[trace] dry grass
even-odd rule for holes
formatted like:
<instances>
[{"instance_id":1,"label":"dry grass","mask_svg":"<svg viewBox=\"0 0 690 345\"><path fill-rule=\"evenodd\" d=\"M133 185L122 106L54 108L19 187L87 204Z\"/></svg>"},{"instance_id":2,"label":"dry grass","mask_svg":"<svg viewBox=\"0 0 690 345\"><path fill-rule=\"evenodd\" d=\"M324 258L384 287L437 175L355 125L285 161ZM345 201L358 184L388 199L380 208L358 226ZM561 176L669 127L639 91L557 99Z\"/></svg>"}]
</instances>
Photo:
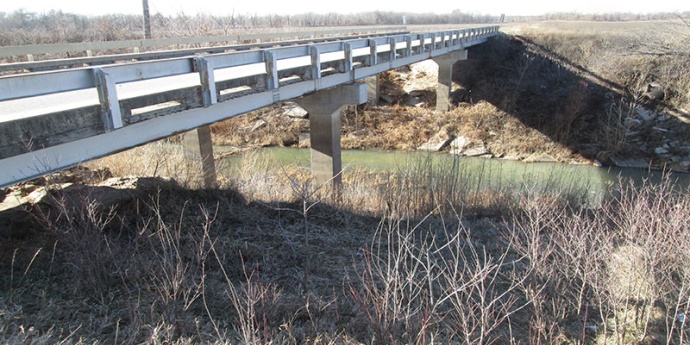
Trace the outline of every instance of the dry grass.
<instances>
[{"instance_id":1,"label":"dry grass","mask_svg":"<svg viewBox=\"0 0 690 345\"><path fill-rule=\"evenodd\" d=\"M1 340L5 342L68 343L284 343L386 343L445 343L582 344L683 343L689 334L686 325L677 321L677 315L688 313L690 277L685 269L690 251L686 225L690 220L688 195L667 184L656 186L623 185L619 196L594 209L579 208L577 200L554 193L481 188L481 176L471 176L457 165L439 166L424 158L392 173L348 172L339 199L309 183L309 174L297 167L275 167L249 154L236 175L218 190L196 190L170 186L104 209L88 190L54 192L48 203L35 206L33 212L41 229L2 240Z\"/></svg>"}]
</instances>

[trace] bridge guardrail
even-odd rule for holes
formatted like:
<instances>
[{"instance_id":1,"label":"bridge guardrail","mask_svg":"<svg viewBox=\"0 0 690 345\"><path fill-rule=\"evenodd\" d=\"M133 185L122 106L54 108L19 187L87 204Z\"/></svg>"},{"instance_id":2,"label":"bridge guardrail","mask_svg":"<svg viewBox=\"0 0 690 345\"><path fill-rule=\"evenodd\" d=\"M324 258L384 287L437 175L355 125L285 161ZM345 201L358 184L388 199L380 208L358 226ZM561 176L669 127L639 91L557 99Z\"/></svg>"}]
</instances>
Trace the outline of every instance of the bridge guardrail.
<instances>
[{"instance_id":1,"label":"bridge guardrail","mask_svg":"<svg viewBox=\"0 0 690 345\"><path fill-rule=\"evenodd\" d=\"M200 48L179 49L171 50L160 50L149 52L106 55L80 57L64 59L55 59L36 61L8 63L0 64L0 72L42 71L63 68L69 68L98 65L111 64L119 62L130 62L179 57L197 54L213 54L227 52L269 48L279 46L285 46L312 43L319 43L337 40L354 39L408 33L407 31L355 35L346 37L330 37L305 39L275 42L273 41L268 42L236 45L211 46Z\"/></svg>"},{"instance_id":2,"label":"bridge guardrail","mask_svg":"<svg viewBox=\"0 0 690 345\"><path fill-rule=\"evenodd\" d=\"M315 37L327 35L346 35L358 33L391 32L407 30L405 26L373 26L375 27L344 28L325 30L310 30L283 32L209 36L199 37L168 38L114 41L67 43L9 46L0 47L0 58L15 56L28 56L29 61L39 54L55 54L77 52L83 52L87 53L102 50L129 49L137 50L145 48L200 44L209 45L214 43L247 42L259 40L269 40L273 41L281 39L300 37Z\"/></svg>"}]
</instances>

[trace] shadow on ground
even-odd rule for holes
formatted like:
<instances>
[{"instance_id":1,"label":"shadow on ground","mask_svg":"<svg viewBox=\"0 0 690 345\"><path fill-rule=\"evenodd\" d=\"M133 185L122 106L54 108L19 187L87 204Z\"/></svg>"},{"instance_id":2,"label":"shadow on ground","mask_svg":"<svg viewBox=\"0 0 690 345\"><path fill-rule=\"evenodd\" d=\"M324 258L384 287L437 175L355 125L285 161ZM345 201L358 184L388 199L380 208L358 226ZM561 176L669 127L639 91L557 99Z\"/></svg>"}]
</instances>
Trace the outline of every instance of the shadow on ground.
<instances>
[{"instance_id":1,"label":"shadow on ground","mask_svg":"<svg viewBox=\"0 0 690 345\"><path fill-rule=\"evenodd\" d=\"M472 93L472 102L486 101L532 128L536 129L550 138L589 159L611 164L643 158L647 166L668 167L687 170L678 163L689 158L690 148L683 144L688 140L688 115L646 90L640 90L644 85L621 85L554 51L528 37L507 35L501 32L488 43L470 48L468 60L458 62L454 69L454 80ZM621 73L630 73L634 76L622 76L616 79L636 79L641 83L654 81L654 69L648 66L646 70L635 70L636 66L618 66ZM631 60L624 56L620 58L622 65ZM667 97L674 90L666 89ZM612 76L620 71L610 71Z\"/></svg>"}]
</instances>

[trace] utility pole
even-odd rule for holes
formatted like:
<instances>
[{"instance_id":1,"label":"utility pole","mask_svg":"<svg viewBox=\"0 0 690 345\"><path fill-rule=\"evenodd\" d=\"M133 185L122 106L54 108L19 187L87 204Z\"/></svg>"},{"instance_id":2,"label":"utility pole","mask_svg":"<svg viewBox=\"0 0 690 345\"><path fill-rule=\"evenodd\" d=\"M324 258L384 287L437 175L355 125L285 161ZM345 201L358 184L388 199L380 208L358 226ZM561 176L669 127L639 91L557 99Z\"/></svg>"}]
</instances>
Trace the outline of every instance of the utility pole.
<instances>
[{"instance_id":1,"label":"utility pole","mask_svg":"<svg viewBox=\"0 0 690 345\"><path fill-rule=\"evenodd\" d=\"M142 0L143 4L144 27L144 38L147 39L151 39L151 30L150 17L148 0Z\"/></svg>"}]
</instances>

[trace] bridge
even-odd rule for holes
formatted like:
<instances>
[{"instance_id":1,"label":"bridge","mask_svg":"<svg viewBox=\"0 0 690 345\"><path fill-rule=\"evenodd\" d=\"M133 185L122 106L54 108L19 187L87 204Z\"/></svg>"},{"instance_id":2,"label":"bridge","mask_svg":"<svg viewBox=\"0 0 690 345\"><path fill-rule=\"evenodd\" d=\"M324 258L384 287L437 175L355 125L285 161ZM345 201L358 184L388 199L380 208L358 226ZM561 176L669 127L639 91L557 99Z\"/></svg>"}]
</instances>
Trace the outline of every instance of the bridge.
<instances>
[{"instance_id":1,"label":"bridge","mask_svg":"<svg viewBox=\"0 0 690 345\"><path fill-rule=\"evenodd\" d=\"M432 58L439 66L437 110L446 112L450 104L451 79L453 63L467 58L467 48L484 42L498 33L498 26L419 33L395 32L358 37L341 37L317 40L260 43L268 46L227 46L220 49L202 48L181 56L154 56L153 60L14 74L0 77L0 188L150 142L183 133L187 147L193 149L202 164L205 183L209 186L215 184L215 168L211 143L210 124L287 100L293 100L308 111L311 136L312 169L316 183L340 183L340 109L347 104L362 104L370 98L378 98L378 75L383 72ZM89 62L77 58L57 63L27 62L20 68L56 68Z\"/></svg>"}]
</instances>

